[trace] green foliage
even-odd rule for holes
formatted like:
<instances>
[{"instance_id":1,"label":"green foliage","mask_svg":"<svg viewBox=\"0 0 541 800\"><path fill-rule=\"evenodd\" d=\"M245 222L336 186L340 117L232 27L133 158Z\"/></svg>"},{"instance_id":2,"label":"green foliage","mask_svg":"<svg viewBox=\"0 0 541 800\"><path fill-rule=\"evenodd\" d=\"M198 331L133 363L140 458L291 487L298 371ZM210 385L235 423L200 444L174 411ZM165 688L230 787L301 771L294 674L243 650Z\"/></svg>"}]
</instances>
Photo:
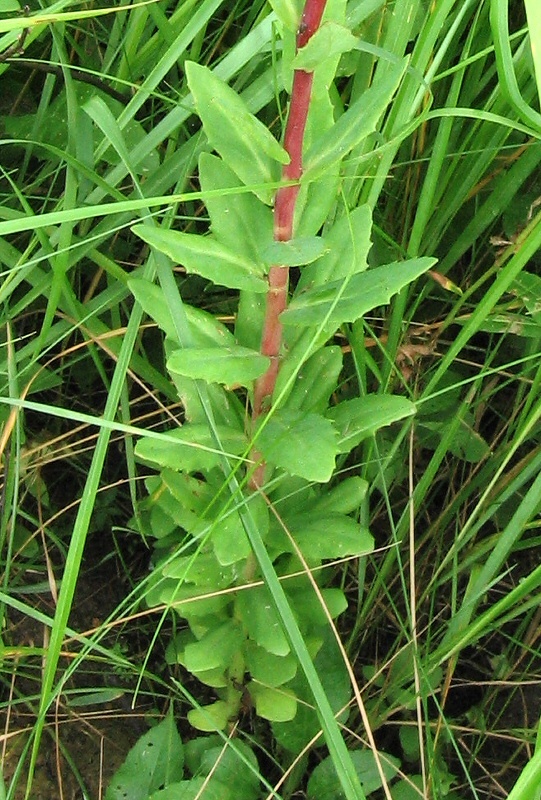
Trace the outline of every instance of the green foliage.
<instances>
[{"instance_id":1,"label":"green foliage","mask_svg":"<svg viewBox=\"0 0 541 800\"><path fill-rule=\"evenodd\" d=\"M213 0L73 10L62 0L41 11L7 1L0 5L1 136L0 284L2 645L6 750L36 718L30 739L4 773L6 797L55 795L32 781L52 709L115 698L118 687L87 685L72 698L70 686L98 663L143 685L154 669L156 709L174 701L183 746L169 717L145 735L107 791L135 798L284 796L359 797L373 790L403 800L422 795L461 799L504 791L529 800L538 783L537 720L505 718L501 686L518 686L525 697L513 707L536 707L529 692L539 670L533 634L539 602L540 336L539 86L541 42L536 3L404 0L328 1L323 23L306 47L294 53L302 3L297 0L227 4ZM100 550L100 566L119 558L133 592L92 632L67 628L87 545L120 528L117 552ZM292 239L274 242L273 207L287 155L282 144L294 69L315 70ZM261 353L271 266L293 267L277 357ZM281 363L276 383L259 416L251 417L257 385L273 358ZM517 750L496 780L486 765L496 760L491 725ZM369 732L398 730L378 773ZM471 679L482 694L482 716L453 701ZM141 537L153 549L151 571L130 564ZM137 652L108 638L125 625L137 626ZM65 795L98 796L83 777ZM526 742L534 757L511 789ZM21 616L35 625L28 640L18 633ZM38 646L35 624L46 626L47 651ZM59 745L69 765L71 741ZM189 725L210 735L193 740Z\"/></svg>"}]
</instances>

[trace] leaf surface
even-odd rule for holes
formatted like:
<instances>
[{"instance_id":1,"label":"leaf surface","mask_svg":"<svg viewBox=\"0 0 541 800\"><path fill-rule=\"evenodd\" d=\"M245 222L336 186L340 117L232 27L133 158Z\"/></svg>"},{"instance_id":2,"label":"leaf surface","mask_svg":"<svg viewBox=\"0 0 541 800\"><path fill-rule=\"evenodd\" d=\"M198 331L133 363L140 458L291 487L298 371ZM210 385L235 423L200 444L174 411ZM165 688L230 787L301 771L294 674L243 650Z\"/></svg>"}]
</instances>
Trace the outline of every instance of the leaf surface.
<instances>
[{"instance_id":1,"label":"leaf surface","mask_svg":"<svg viewBox=\"0 0 541 800\"><path fill-rule=\"evenodd\" d=\"M284 325L315 326L324 324L326 330L335 330L343 323L355 321L371 310L379 306L388 304L392 296L421 275L435 263L435 259L426 257L386 265L353 275L344 285L344 281L334 281L328 285L310 289L293 300L289 308L281 314L280 319Z\"/></svg>"},{"instance_id":2,"label":"leaf surface","mask_svg":"<svg viewBox=\"0 0 541 800\"><path fill-rule=\"evenodd\" d=\"M236 345L224 347L180 349L172 353L167 362L167 369L171 372L197 379L202 379L210 383L218 383L230 386L236 385L247 386L255 379L264 374L270 363L270 359L253 350Z\"/></svg>"},{"instance_id":3,"label":"leaf surface","mask_svg":"<svg viewBox=\"0 0 541 800\"><path fill-rule=\"evenodd\" d=\"M186 61L185 66L187 80L206 134L210 144L246 185L259 185L258 189L254 190L261 200L270 204L275 190L266 188L262 185L278 180L279 176L278 164L288 164L289 156L263 123L252 114L238 94L220 79L209 69L194 62Z\"/></svg>"},{"instance_id":4,"label":"leaf surface","mask_svg":"<svg viewBox=\"0 0 541 800\"><path fill-rule=\"evenodd\" d=\"M325 482L329 480L335 468L335 457L337 453L336 433L331 422L320 415L285 409L280 409L266 420L257 439L257 447L269 463L282 468L292 475L319 482Z\"/></svg>"},{"instance_id":5,"label":"leaf surface","mask_svg":"<svg viewBox=\"0 0 541 800\"><path fill-rule=\"evenodd\" d=\"M373 394L340 403L328 411L328 417L333 420L339 435L339 451L346 454L361 441L381 428L413 415L416 411L415 405L408 399L401 396Z\"/></svg>"},{"instance_id":6,"label":"leaf surface","mask_svg":"<svg viewBox=\"0 0 541 800\"><path fill-rule=\"evenodd\" d=\"M170 258L174 263L182 265L187 271L200 275L216 284L229 288L259 292L267 292L268 286L261 267L243 256L237 251L232 250L211 236L201 236L142 224L133 226L132 231L150 245Z\"/></svg>"}]
</instances>

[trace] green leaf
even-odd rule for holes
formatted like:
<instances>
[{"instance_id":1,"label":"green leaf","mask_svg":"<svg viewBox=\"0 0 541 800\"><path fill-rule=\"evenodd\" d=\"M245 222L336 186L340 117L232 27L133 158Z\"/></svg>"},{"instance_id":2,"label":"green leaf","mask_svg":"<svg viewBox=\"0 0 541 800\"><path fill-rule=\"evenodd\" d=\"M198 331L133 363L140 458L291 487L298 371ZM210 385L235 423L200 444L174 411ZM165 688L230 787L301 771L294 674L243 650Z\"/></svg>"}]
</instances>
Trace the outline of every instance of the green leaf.
<instances>
[{"instance_id":1,"label":"green leaf","mask_svg":"<svg viewBox=\"0 0 541 800\"><path fill-rule=\"evenodd\" d=\"M321 347L302 364L286 402L288 409L306 412L322 413L326 411L330 395L335 391L342 366L342 352L339 346ZM298 368L298 355L296 349L287 354L280 369L276 390L277 395L284 384L291 376L292 371Z\"/></svg>"},{"instance_id":2,"label":"green leaf","mask_svg":"<svg viewBox=\"0 0 541 800\"><path fill-rule=\"evenodd\" d=\"M389 67L385 78L364 92L337 121L330 130L326 132L315 142L306 155L303 179L313 181L326 172L328 168L337 162L341 162L353 148L360 144L369 134L375 131L378 121L386 109L400 83L408 62L407 57Z\"/></svg>"},{"instance_id":3,"label":"green leaf","mask_svg":"<svg viewBox=\"0 0 541 800\"><path fill-rule=\"evenodd\" d=\"M279 241L273 241L261 251L261 258L266 264L273 265L304 266L311 263L322 257L329 249L327 243L319 236L311 236L313 237L294 238L288 241L283 242Z\"/></svg>"},{"instance_id":4,"label":"green leaf","mask_svg":"<svg viewBox=\"0 0 541 800\"><path fill-rule=\"evenodd\" d=\"M249 641L246 656L247 670L253 679L259 682L272 687L280 686L290 680L295 676L297 669L297 662L295 657L291 652L285 656L278 656L271 653L267 650L254 643Z\"/></svg>"},{"instance_id":5,"label":"green leaf","mask_svg":"<svg viewBox=\"0 0 541 800\"><path fill-rule=\"evenodd\" d=\"M300 670L289 685L300 700L295 719L287 723L274 723L271 727L279 745L294 754L298 754L320 729L320 722L313 706L313 696L304 674ZM338 715L339 710L347 707L351 694L351 683L343 659L333 635L327 627L324 634L324 640L315 659L314 664L334 713ZM347 720L348 710L337 718L344 724Z\"/></svg>"},{"instance_id":6,"label":"green leaf","mask_svg":"<svg viewBox=\"0 0 541 800\"><path fill-rule=\"evenodd\" d=\"M20 4L15 0L0 0L0 14L18 12L20 9Z\"/></svg>"},{"instance_id":7,"label":"green leaf","mask_svg":"<svg viewBox=\"0 0 541 800\"><path fill-rule=\"evenodd\" d=\"M315 326L324 324L326 330L336 330L342 323L355 321L371 310L379 306L388 304L392 296L421 275L435 263L435 259L426 257L386 265L353 275L345 284L342 280L309 290L295 298L288 309L280 315L280 320L285 325Z\"/></svg>"},{"instance_id":8,"label":"green leaf","mask_svg":"<svg viewBox=\"0 0 541 800\"><path fill-rule=\"evenodd\" d=\"M279 656L286 656L290 651L290 647L274 607L268 590L263 586L256 586L239 593L237 602L239 615L245 626L251 640L255 642L270 653Z\"/></svg>"},{"instance_id":9,"label":"green leaf","mask_svg":"<svg viewBox=\"0 0 541 800\"><path fill-rule=\"evenodd\" d=\"M171 372L197 379L202 379L211 383L220 383L229 386L247 386L255 379L264 374L270 364L270 359L253 350L236 345L235 346L206 348L193 348L177 350L171 354L167 362L167 369Z\"/></svg>"},{"instance_id":10,"label":"green leaf","mask_svg":"<svg viewBox=\"0 0 541 800\"><path fill-rule=\"evenodd\" d=\"M235 574L232 569L226 570L218 563L214 554L210 552L201 552L194 556L179 555L168 561L163 567L162 572L165 577L172 578L194 584L202 593L210 591L214 588L219 590L228 586L234 581Z\"/></svg>"},{"instance_id":11,"label":"green leaf","mask_svg":"<svg viewBox=\"0 0 541 800\"><path fill-rule=\"evenodd\" d=\"M253 194L245 191L234 193L222 191L239 186L239 177L218 157L205 152L199 157L199 178L202 191L208 192L205 202L211 221L211 229L216 238L231 250L235 250L251 261L259 261L261 244L272 240L273 232L273 212Z\"/></svg>"},{"instance_id":12,"label":"green leaf","mask_svg":"<svg viewBox=\"0 0 541 800\"><path fill-rule=\"evenodd\" d=\"M186 645L183 658L186 669L193 673L220 668L226 668L230 663L233 655L239 648L243 640L243 634L239 625L232 621L229 621L211 630L198 641Z\"/></svg>"},{"instance_id":13,"label":"green leaf","mask_svg":"<svg viewBox=\"0 0 541 800\"><path fill-rule=\"evenodd\" d=\"M237 511L232 511L227 513L219 519L212 532L211 538L215 556L221 566L228 566L247 558L251 550L250 544L245 532L244 527Z\"/></svg>"},{"instance_id":14,"label":"green leaf","mask_svg":"<svg viewBox=\"0 0 541 800\"><path fill-rule=\"evenodd\" d=\"M344 557L352 555L362 555L372 552L374 544L373 538L367 529L361 528L358 522L345 515L336 515L322 516L316 513L312 517L307 514L289 521L288 526L293 538L306 559L311 560L331 559ZM292 546L289 542L286 548L284 543L285 551L292 552Z\"/></svg>"},{"instance_id":15,"label":"green leaf","mask_svg":"<svg viewBox=\"0 0 541 800\"><path fill-rule=\"evenodd\" d=\"M279 20L284 26L288 30L292 32L296 32L300 22L302 7L302 0L269 0L270 4Z\"/></svg>"},{"instance_id":16,"label":"green leaf","mask_svg":"<svg viewBox=\"0 0 541 800\"><path fill-rule=\"evenodd\" d=\"M336 432L331 422L320 415L285 409L280 409L269 418L264 419L262 428L257 440L257 446L266 461L285 470L290 474L319 482L325 482L329 480L335 468L335 458L337 451Z\"/></svg>"},{"instance_id":17,"label":"green leaf","mask_svg":"<svg viewBox=\"0 0 541 800\"><path fill-rule=\"evenodd\" d=\"M204 778L195 777L190 780L183 781L169 785L168 787L152 794L147 800L200 800L203 796L205 800L230 800L232 795L227 786L217 781L205 782ZM132 800L130 797L125 800Z\"/></svg>"},{"instance_id":18,"label":"green leaf","mask_svg":"<svg viewBox=\"0 0 541 800\"><path fill-rule=\"evenodd\" d=\"M211 236L201 236L142 224L132 227L134 233L157 250L171 258L174 263L182 265L187 271L200 275L216 284L229 288L262 292L267 292L268 286L261 267L253 262L245 258L236 251L231 250Z\"/></svg>"},{"instance_id":19,"label":"green leaf","mask_svg":"<svg viewBox=\"0 0 541 800\"><path fill-rule=\"evenodd\" d=\"M251 748L240 739L236 739L233 745L228 746L225 750L223 741L219 746L207 747L203 751L200 765L196 772L200 775L210 776L209 784L212 786L215 781L221 785L226 786L236 800L253 800L260 797L259 786L260 781L259 776L260 772L257 759ZM205 793L202 798L207 798Z\"/></svg>"},{"instance_id":20,"label":"green leaf","mask_svg":"<svg viewBox=\"0 0 541 800\"><path fill-rule=\"evenodd\" d=\"M350 212L341 216L326 235L325 240L329 251L319 260L303 272L297 287L296 294L316 286L325 286L331 281L337 281L359 272L364 272L368 266L368 254L371 247L372 215L370 207L366 205L360 205Z\"/></svg>"},{"instance_id":21,"label":"green leaf","mask_svg":"<svg viewBox=\"0 0 541 800\"><path fill-rule=\"evenodd\" d=\"M311 504L311 508L317 512L323 514L328 513L349 514L354 511L358 510L368 491L369 485L367 481L357 476L352 476L348 478L340 480L338 485L322 494L315 502Z\"/></svg>"},{"instance_id":22,"label":"green leaf","mask_svg":"<svg viewBox=\"0 0 541 800\"><path fill-rule=\"evenodd\" d=\"M288 154L272 135L266 126L252 114L237 93L218 78L211 70L194 62L186 61L184 65L189 87L209 142L245 185L258 185L254 191L263 202L271 204L275 190L264 188L263 184L274 182L280 178L277 164L287 164L289 160Z\"/></svg>"},{"instance_id":23,"label":"green leaf","mask_svg":"<svg viewBox=\"0 0 541 800\"><path fill-rule=\"evenodd\" d=\"M248 684L248 690L255 704L256 712L258 716L273 722L286 722L294 719L297 711L297 699L292 691L284 688L276 688L268 687L253 681Z\"/></svg>"},{"instance_id":24,"label":"green leaf","mask_svg":"<svg viewBox=\"0 0 541 800\"><path fill-rule=\"evenodd\" d=\"M339 452L344 453L350 452L361 441L371 435L379 429L412 415L417 411L414 404L406 398L400 396L386 395L368 395L358 398L343 402L328 411L328 416L334 423L339 435Z\"/></svg>"},{"instance_id":25,"label":"green leaf","mask_svg":"<svg viewBox=\"0 0 541 800\"><path fill-rule=\"evenodd\" d=\"M327 757L315 767L308 782L307 791L307 800L346 800L346 796L341 787L331 758ZM383 785L373 752L369 750L356 750L350 753L352 760L360 779L363 790L367 795L372 793ZM397 774L401 762L396 758L380 751L379 755L384 775L388 782Z\"/></svg>"},{"instance_id":26,"label":"green leaf","mask_svg":"<svg viewBox=\"0 0 541 800\"><path fill-rule=\"evenodd\" d=\"M143 278L132 278L127 282L130 290L143 309L172 340L178 342L177 334L168 304L161 287ZM194 347L207 347L211 345L222 346L235 343L234 337L227 328L212 315L190 305L182 304L190 326Z\"/></svg>"},{"instance_id":27,"label":"green leaf","mask_svg":"<svg viewBox=\"0 0 541 800\"><path fill-rule=\"evenodd\" d=\"M109 785L104 800L147 800L150 795L164 785L178 781L183 778L183 766L184 760L182 742L176 728L173 714L169 713L163 721L142 736L130 751L124 763L115 774Z\"/></svg>"},{"instance_id":28,"label":"green leaf","mask_svg":"<svg viewBox=\"0 0 541 800\"><path fill-rule=\"evenodd\" d=\"M164 440L151 437L144 437L137 442L135 449L136 455L143 460L178 471L208 471L220 464L220 453L214 448L214 441L207 426L203 424L186 424L181 428L168 433ZM243 434L235 429L218 426L218 432L225 451L229 455L239 455L245 451L247 443Z\"/></svg>"},{"instance_id":29,"label":"green leaf","mask_svg":"<svg viewBox=\"0 0 541 800\"><path fill-rule=\"evenodd\" d=\"M327 59L352 50L357 47L358 39L347 28L332 21L327 21L320 26L304 47L299 50L293 61L293 68L310 72L314 70Z\"/></svg>"},{"instance_id":30,"label":"green leaf","mask_svg":"<svg viewBox=\"0 0 541 800\"><path fill-rule=\"evenodd\" d=\"M211 732L224 730L228 725L231 712L230 706L225 702L221 700L198 709L191 709L187 715L188 720L193 727L201 731Z\"/></svg>"}]
</instances>

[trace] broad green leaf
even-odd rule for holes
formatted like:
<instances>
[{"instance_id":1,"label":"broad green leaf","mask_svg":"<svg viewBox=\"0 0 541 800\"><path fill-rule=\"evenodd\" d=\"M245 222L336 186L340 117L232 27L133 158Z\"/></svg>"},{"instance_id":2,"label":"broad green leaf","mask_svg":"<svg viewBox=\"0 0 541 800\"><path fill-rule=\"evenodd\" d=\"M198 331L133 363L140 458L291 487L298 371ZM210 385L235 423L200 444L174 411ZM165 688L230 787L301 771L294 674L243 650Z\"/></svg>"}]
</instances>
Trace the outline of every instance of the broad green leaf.
<instances>
[{"instance_id":1,"label":"broad green leaf","mask_svg":"<svg viewBox=\"0 0 541 800\"><path fill-rule=\"evenodd\" d=\"M190 780L174 783L165 788L154 793L147 800L200 800L203 796L205 800L229 800L233 797L227 786L217 781L206 782L202 777L195 777ZM131 797L126 799L131 800Z\"/></svg>"},{"instance_id":2,"label":"broad green leaf","mask_svg":"<svg viewBox=\"0 0 541 800\"><path fill-rule=\"evenodd\" d=\"M167 362L167 368L170 372L179 374L196 379L202 379L210 383L220 383L229 386L249 386L252 381L265 373L271 363L269 358L249 349L236 345L230 346L207 348L193 348L177 350L171 354Z\"/></svg>"},{"instance_id":3,"label":"broad green leaf","mask_svg":"<svg viewBox=\"0 0 541 800\"><path fill-rule=\"evenodd\" d=\"M343 402L328 411L328 416L334 423L339 434L339 452L347 453L361 441L371 435L380 428L391 424L414 414L416 410L415 405L406 398L400 396L386 395L369 395Z\"/></svg>"},{"instance_id":4,"label":"broad green leaf","mask_svg":"<svg viewBox=\"0 0 541 800\"><path fill-rule=\"evenodd\" d=\"M299 670L289 686L303 702L299 702L295 719L287 723L273 723L272 728L279 745L295 755L299 753L303 748L321 728L319 719L313 705L313 697L309 686L303 673ZM351 694L351 683L343 659L333 635L327 627L324 634L324 639L315 658L314 663L334 713L338 714L339 710L347 707ZM348 711L347 710L338 717L341 723L347 722Z\"/></svg>"},{"instance_id":5,"label":"broad green leaf","mask_svg":"<svg viewBox=\"0 0 541 800\"><path fill-rule=\"evenodd\" d=\"M290 647L279 620L268 591L265 586L256 586L239 593L237 602L239 607L239 613L248 633L250 639L272 654L279 656L286 656L290 651Z\"/></svg>"},{"instance_id":6,"label":"broad green leaf","mask_svg":"<svg viewBox=\"0 0 541 800\"><path fill-rule=\"evenodd\" d=\"M212 704L205 706L200 709L192 709L187 713L188 720L193 727L200 731L211 732L224 730L228 724L231 712L231 708L226 702L219 700Z\"/></svg>"},{"instance_id":7,"label":"broad green leaf","mask_svg":"<svg viewBox=\"0 0 541 800\"><path fill-rule=\"evenodd\" d=\"M168 304L161 287L143 278L132 278L127 282L130 290L147 315L153 319L169 338L178 342L177 334ZM212 315L185 303L183 306L188 320L195 347L207 347L213 344L221 347L235 342L234 337L225 326Z\"/></svg>"},{"instance_id":8,"label":"broad green leaf","mask_svg":"<svg viewBox=\"0 0 541 800\"><path fill-rule=\"evenodd\" d=\"M178 555L164 565L162 572L165 577L173 578L194 584L203 593L216 589L222 589L232 584L236 575L232 569L225 569L218 563L214 554L210 552L201 552L194 556Z\"/></svg>"},{"instance_id":9,"label":"broad green leaf","mask_svg":"<svg viewBox=\"0 0 541 800\"><path fill-rule=\"evenodd\" d=\"M312 587L309 587L287 593L295 610L305 629L317 627L324 627L328 625L328 619L324 609L316 596ZM332 619L335 619L347 609L348 603L344 594L341 589L335 588L321 589L322 597L326 607Z\"/></svg>"},{"instance_id":10,"label":"broad green leaf","mask_svg":"<svg viewBox=\"0 0 541 800\"><path fill-rule=\"evenodd\" d=\"M295 676L297 669L297 662L295 656L290 653L285 656L278 656L259 646L252 642L248 642L246 657L247 665L247 669L253 679L259 682L272 687L279 686L289 681Z\"/></svg>"},{"instance_id":11,"label":"broad green leaf","mask_svg":"<svg viewBox=\"0 0 541 800\"><path fill-rule=\"evenodd\" d=\"M243 633L241 627L231 620L209 631L200 641L188 644L185 648L184 655L184 663L187 669L192 673L229 666L233 655L241 646L243 639Z\"/></svg>"},{"instance_id":12,"label":"broad green leaf","mask_svg":"<svg viewBox=\"0 0 541 800\"><path fill-rule=\"evenodd\" d=\"M258 197L267 204L271 204L275 190L265 188L261 185L279 180L278 164L288 164L289 156L263 123L252 114L237 93L223 82L209 69L193 62L188 61L184 65L189 87L209 142L229 166L246 185L258 185L260 188L254 190Z\"/></svg>"},{"instance_id":13,"label":"broad green leaf","mask_svg":"<svg viewBox=\"0 0 541 800\"><path fill-rule=\"evenodd\" d=\"M355 555L363 555L373 551L373 538L367 529L363 528L352 518L346 515L333 515L323 516L316 513L311 517L308 513L298 519L288 520L288 527L293 538L306 559L310 560L331 559ZM286 536L284 531L284 549L289 552L293 552L293 547L288 539L287 547L285 542Z\"/></svg>"},{"instance_id":14,"label":"broad green leaf","mask_svg":"<svg viewBox=\"0 0 541 800\"><path fill-rule=\"evenodd\" d=\"M324 324L326 330L334 330L346 322L354 322L368 312L379 306L388 304L392 296L421 275L435 263L435 259L426 257L386 265L353 275L344 285L344 281L336 281L326 285L309 290L294 299L287 310L281 314L280 319L284 325L315 326Z\"/></svg>"},{"instance_id":15,"label":"broad green leaf","mask_svg":"<svg viewBox=\"0 0 541 800\"><path fill-rule=\"evenodd\" d=\"M208 471L220 464L220 453L214 448L214 441L207 426L203 424L188 424L167 434L167 439L162 440L148 437L144 437L137 442L135 449L136 455L142 459L173 470L190 472L195 471ZM247 442L243 434L239 431L229 428L218 427L218 431L225 451L228 455L239 455L245 451Z\"/></svg>"},{"instance_id":16,"label":"broad green leaf","mask_svg":"<svg viewBox=\"0 0 541 800\"><path fill-rule=\"evenodd\" d=\"M219 519L213 529L211 538L215 556L221 566L228 566L244 559L250 554L251 548L242 523L237 511L232 511L227 513Z\"/></svg>"},{"instance_id":17,"label":"broad green leaf","mask_svg":"<svg viewBox=\"0 0 541 800\"><path fill-rule=\"evenodd\" d=\"M303 3L302 0L269 0L270 4L274 11L277 17L287 30L292 32L296 32L300 22Z\"/></svg>"},{"instance_id":18,"label":"broad green leaf","mask_svg":"<svg viewBox=\"0 0 541 800\"><path fill-rule=\"evenodd\" d=\"M173 714L169 713L163 721L143 735L130 751L124 763L115 774L109 785L104 800L148 800L149 796L165 784L179 781L183 776L183 749L182 742L176 728Z\"/></svg>"},{"instance_id":19,"label":"broad green leaf","mask_svg":"<svg viewBox=\"0 0 541 800\"><path fill-rule=\"evenodd\" d=\"M239 178L220 157L203 152L199 160L199 178L202 191L209 193L205 200L211 221L211 229L216 238L231 250L235 250L248 259L258 262L260 258L260 250L263 243L272 241L273 233L273 212L257 198L254 194L244 191L233 194L221 191L239 186Z\"/></svg>"},{"instance_id":20,"label":"broad green leaf","mask_svg":"<svg viewBox=\"0 0 541 800\"><path fill-rule=\"evenodd\" d=\"M285 409L280 409L265 420L257 440L257 446L266 461L285 470L290 474L319 482L325 482L329 480L335 468L335 457L337 453L336 432L331 422L320 415Z\"/></svg>"},{"instance_id":21,"label":"broad green leaf","mask_svg":"<svg viewBox=\"0 0 541 800\"><path fill-rule=\"evenodd\" d=\"M260 797L259 765L253 750L241 739L234 739L234 745L227 747L224 751L224 742L222 741L219 746L208 747L203 751L200 765L197 771L198 775L210 776L209 784L212 786L215 781L223 786L227 786L235 800L253 800ZM206 792L201 799L206 798Z\"/></svg>"},{"instance_id":22,"label":"broad green leaf","mask_svg":"<svg viewBox=\"0 0 541 800\"><path fill-rule=\"evenodd\" d=\"M260 266L245 258L236 251L231 250L211 236L201 236L142 224L133 226L132 231L150 245L170 258L177 264L181 264L187 271L200 275L218 285L234 289L249 290L257 292L266 292L269 286L264 279L263 270Z\"/></svg>"},{"instance_id":23,"label":"broad green leaf","mask_svg":"<svg viewBox=\"0 0 541 800\"><path fill-rule=\"evenodd\" d=\"M357 476L352 476L340 481L337 486L325 492L312 504L311 508L319 513L330 513L349 514L359 509L360 505L366 496L369 486L367 481Z\"/></svg>"},{"instance_id":24,"label":"broad green leaf","mask_svg":"<svg viewBox=\"0 0 541 800\"><path fill-rule=\"evenodd\" d=\"M295 293L300 296L301 292L317 286L327 286L329 282L338 280L366 270L368 266L368 255L371 247L372 215L370 207L366 205L360 205L350 212L341 216L326 235L325 240L328 246L328 251L323 257L303 271Z\"/></svg>"},{"instance_id":25,"label":"broad green leaf","mask_svg":"<svg viewBox=\"0 0 541 800\"><path fill-rule=\"evenodd\" d=\"M322 413L327 409L329 397L335 391L342 366L342 352L339 346L321 347L306 361L302 365L288 397L286 403L288 409L306 412ZM282 386L290 378L292 370L297 369L297 352L288 352L281 367L276 389L277 395L281 390Z\"/></svg>"},{"instance_id":26,"label":"broad green leaf","mask_svg":"<svg viewBox=\"0 0 541 800\"><path fill-rule=\"evenodd\" d=\"M20 10L20 4L15 0L0 0L0 14L7 13L11 13L16 12Z\"/></svg>"},{"instance_id":27,"label":"broad green leaf","mask_svg":"<svg viewBox=\"0 0 541 800\"><path fill-rule=\"evenodd\" d=\"M256 712L258 716L273 722L286 722L294 719L297 711L297 699L292 691L283 687L277 688L268 687L253 681L248 684L248 690L255 704Z\"/></svg>"},{"instance_id":28,"label":"broad green leaf","mask_svg":"<svg viewBox=\"0 0 541 800\"><path fill-rule=\"evenodd\" d=\"M338 120L334 125L315 142L306 155L303 179L311 181L317 179L333 164L341 161L370 134L375 131L378 121L386 109L399 85L409 60L404 58L397 64L391 65L385 78L362 94Z\"/></svg>"},{"instance_id":29,"label":"broad green leaf","mask_svg":"<svg viewBox=\"0 0 541 800\"><path fill-rule=\"evenodd\" d=\"M311 263L322 257L329 249L328 244L319 236L311 236L313 237L294 238L286 242L274 241L262 250L261 257L266 264L273 265L304 266Z\"/></svg>"},{"instance_id":30,"label":"broad green leaf","mask_svg":"<svg viewBox=\"0 0 541 800\"><path fill-rule=\"evenodd\" d=\"M304 47L299 50L293 61L293 68L309 72L313 71L324 61L356 48L358 40L347 28L332 21L327 21L321 25Z\"/></svg>"},{"instance_id":31,"label":"broad green leaf","mask_svg":"<svg viewBox=\"0 0 541 800\"><path fill-rule=\"evenodd\" d=\"M346 796L341 788L332 759L327 757L315 767L308 782L307 791L307 800L346 800ZM365 794L371 794L382 786L381 776L372 751L367 749L351 751L351 757L360 779ZM383 772L388 782L397 774L401 762L396 758L380 751L379 755Z\"/></svg>"}]
</instances>

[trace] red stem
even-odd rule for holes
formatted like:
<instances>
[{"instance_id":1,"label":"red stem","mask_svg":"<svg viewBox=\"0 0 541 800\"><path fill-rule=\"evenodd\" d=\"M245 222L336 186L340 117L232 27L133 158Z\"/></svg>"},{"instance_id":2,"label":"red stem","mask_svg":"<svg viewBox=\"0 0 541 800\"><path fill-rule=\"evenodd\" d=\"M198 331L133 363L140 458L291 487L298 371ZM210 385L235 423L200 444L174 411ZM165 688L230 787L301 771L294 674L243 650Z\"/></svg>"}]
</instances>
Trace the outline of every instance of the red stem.
<instances>
[{"instance_id":1,"label":"red stem","mask_svg":"<svg viewBox=\"0 0 541 800\"><path fill-rule=\"evenodd\" d=\"M269 285L261 348L261 353L270 357L271 363L266 373L255 382L252 422L267 411L275 386L280 364L280 354L282 343L282 326L278 318L287 306L289 271L287 266L276 265L270 268L268 277ZM284 147L291 159L282 171L282 180L287 181L300 181L302 174L302 155L304 135L311 97L313 73L295 69L293 81L290 104L284 139ZM300 183L278 189L275 201L274 214L274 239L279 242L292 239L295 207ZM297 35L296 43L297 51L306 44L319 27L327 0L306 0ZM262 486L265 466L261 465L252 478L252 486ZM254 452L251 457L259 461L259 454Z\"/></svg>"}]
</instances>

